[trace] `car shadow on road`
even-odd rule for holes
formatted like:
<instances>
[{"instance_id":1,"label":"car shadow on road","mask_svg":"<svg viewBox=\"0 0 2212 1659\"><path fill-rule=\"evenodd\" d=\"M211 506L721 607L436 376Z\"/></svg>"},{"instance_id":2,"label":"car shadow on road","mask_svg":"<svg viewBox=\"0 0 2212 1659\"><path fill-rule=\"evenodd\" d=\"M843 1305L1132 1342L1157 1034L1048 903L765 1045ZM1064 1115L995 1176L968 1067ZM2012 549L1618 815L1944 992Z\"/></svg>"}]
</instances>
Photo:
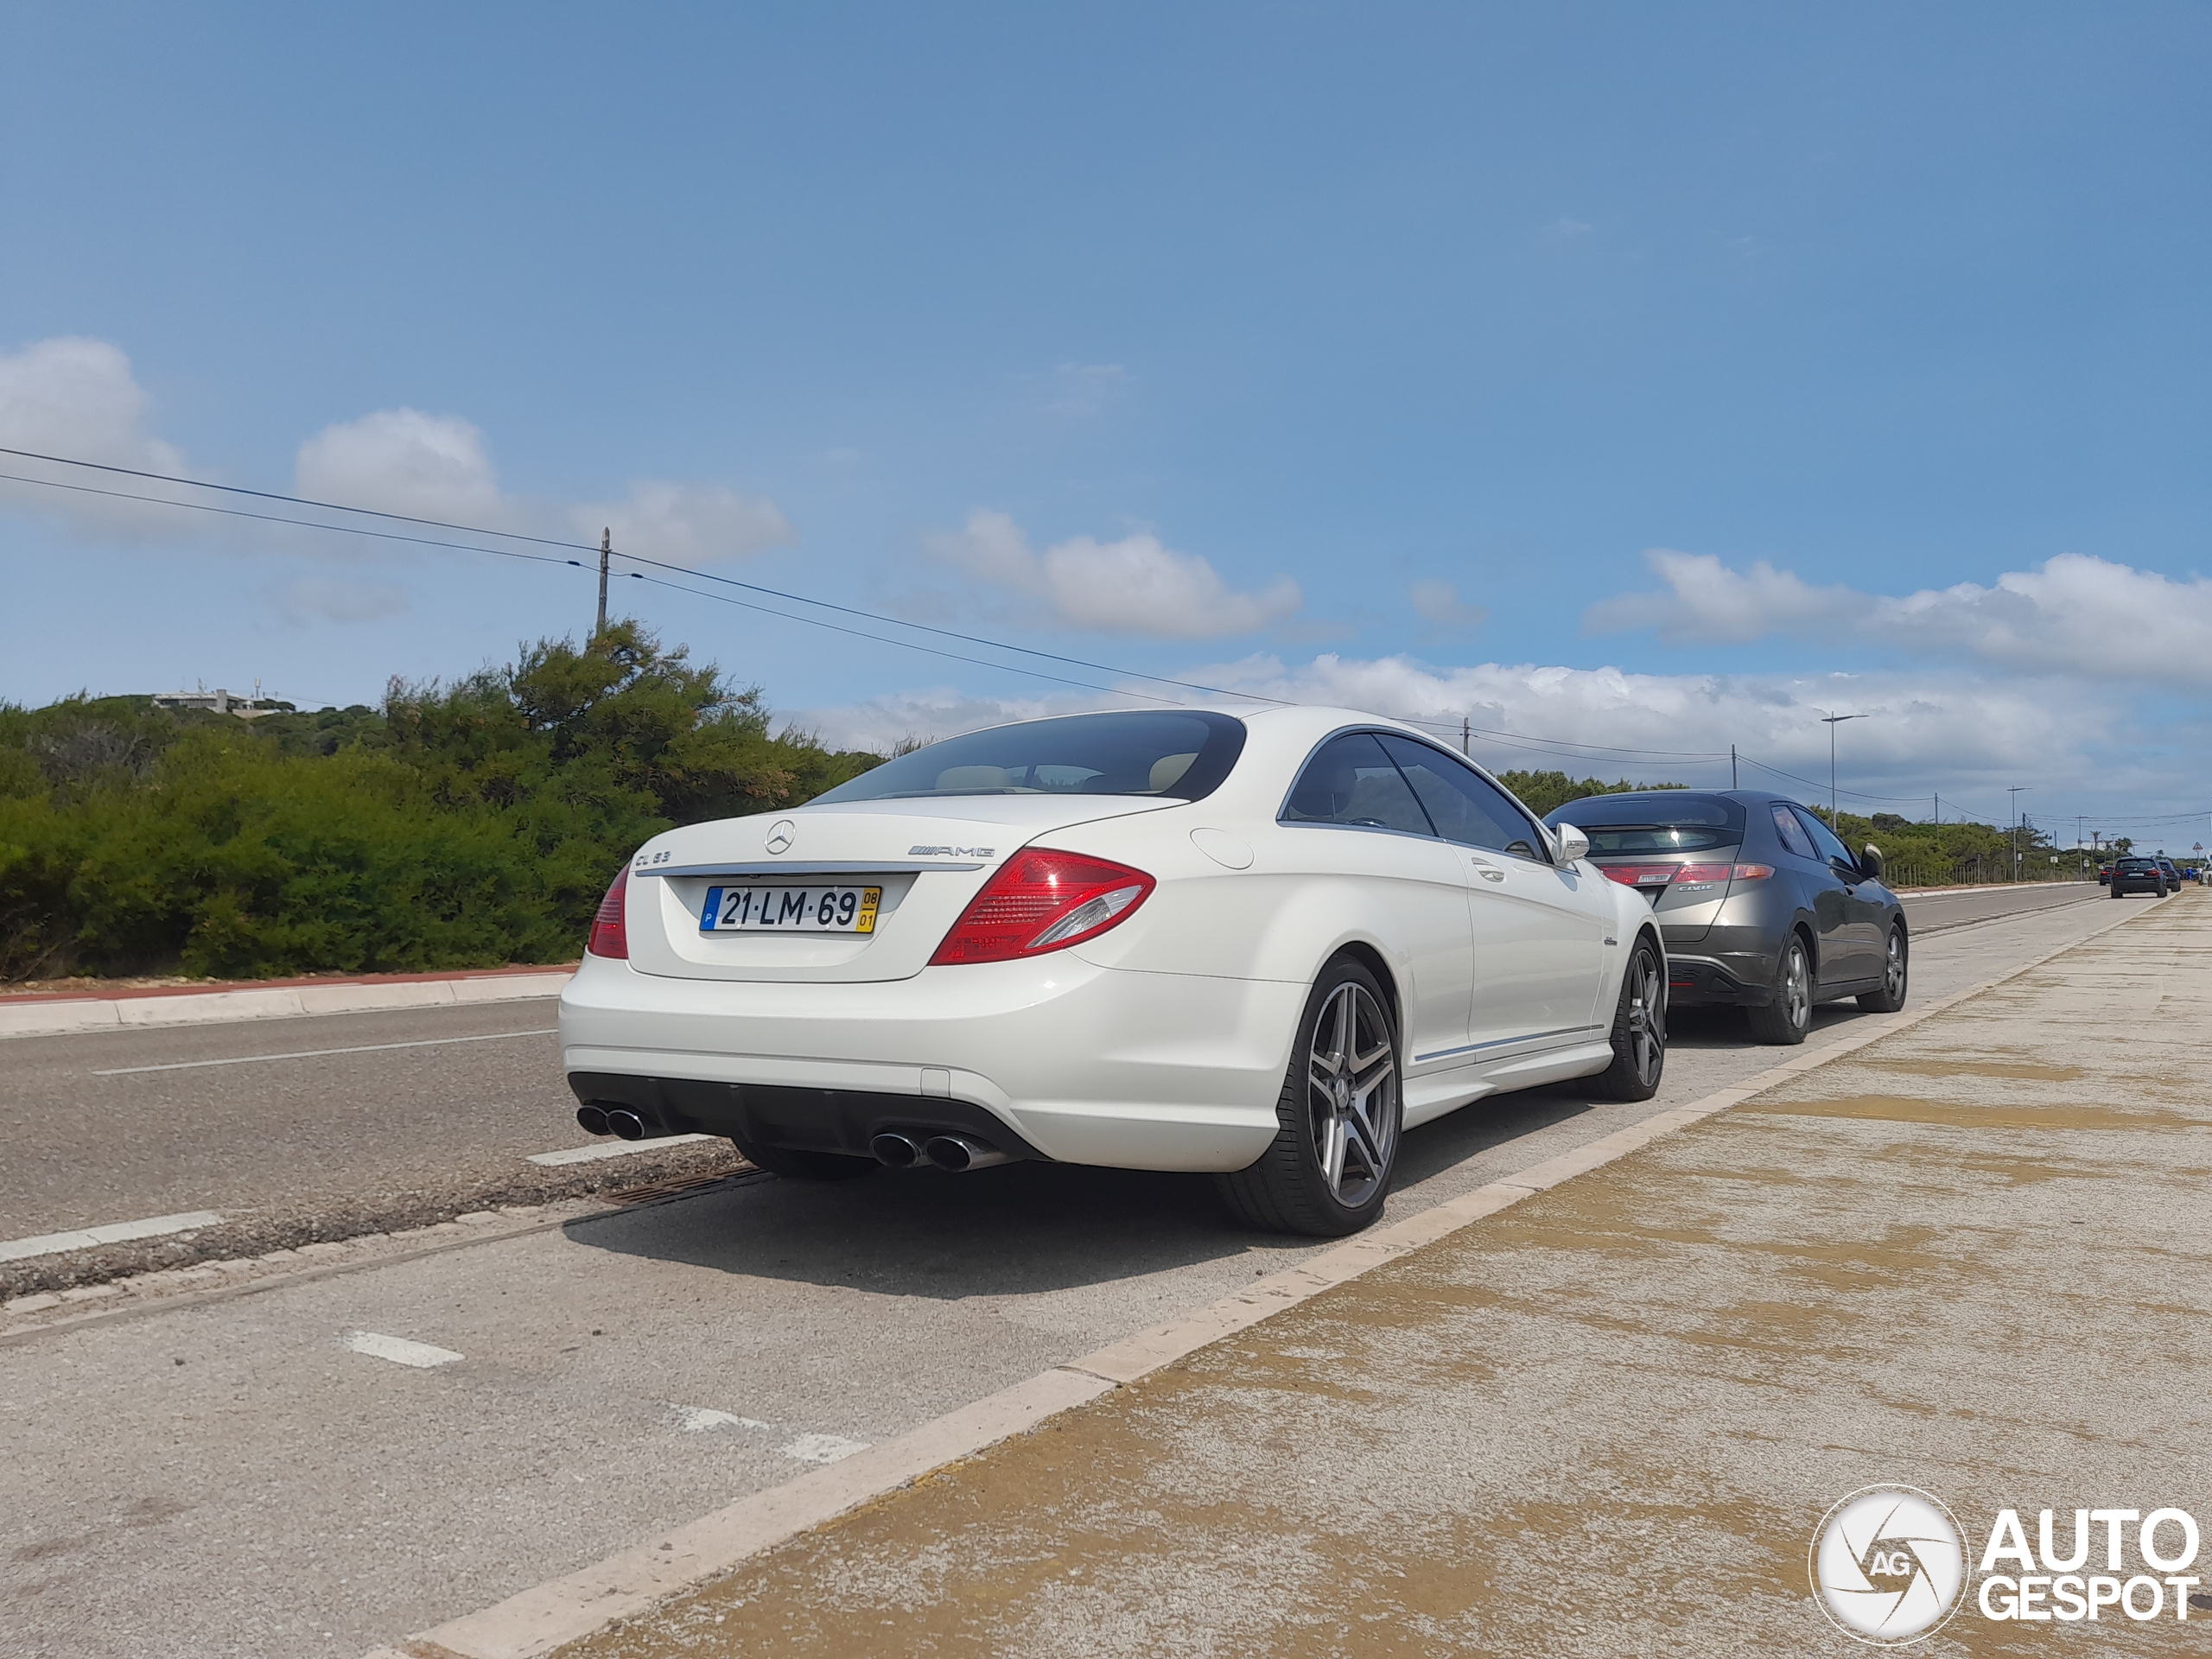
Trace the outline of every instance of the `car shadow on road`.
<instances>
[{"instance_id":1,"label":"car shadow on road","mask_svg":"<svg viewBox=\"0 0 2212 1659\"><path fill-rule=\"evenodd\" d=\"M588 1248L698 1266L716 1271L938 1299L1044 1292L1127 1280L1247 1255L1280 1265L1338 1242L1253 1233L1227 1215L1205 1176L1125 1171L1031 1161L957 1174L933 1170L876 1171L850 1180L823 1183L759 1178L673 1203L582 1218L566 1224L566 1236ZM1427 1181L1491 1150L1595 1110L1586 1079L1495 1096L1408 1133L1401 1147L1400 1190ZM1736 1010L1679 1010L1670 1021L1670 1046L1685 1048L1741 1048L1751 1041ZM1818 1011L1816 1029L1844 1016L1846 1006Z\"/></svg>"},{"instance_id":2,"label":"car shadow on road","mask_svg":"<svg viewBox=\"0 0 2212 1659\"><path fill-rule=\"evenodd\" d=\"M851 1180L823 1183L778 1178L712 1191L681 1202L572 1221L563 1230L579 1245L742 1274L857 1287L880 1294L949 1299L1052 1291L1122 1280L1248 1254L1257 1245L1298 1242L1255 1238L1223 1211L1206 1177L1024 1162L957 1174L935 1170L876 1171Z\"/></svg>"}]
</instances>

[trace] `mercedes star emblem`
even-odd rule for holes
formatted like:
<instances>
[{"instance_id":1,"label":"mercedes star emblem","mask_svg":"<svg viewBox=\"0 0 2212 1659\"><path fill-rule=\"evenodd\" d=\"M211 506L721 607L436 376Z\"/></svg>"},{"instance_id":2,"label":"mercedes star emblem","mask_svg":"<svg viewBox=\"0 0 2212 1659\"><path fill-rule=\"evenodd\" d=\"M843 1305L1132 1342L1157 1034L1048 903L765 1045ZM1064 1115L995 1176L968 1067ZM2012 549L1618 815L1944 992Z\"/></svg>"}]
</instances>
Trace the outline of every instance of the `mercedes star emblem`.
<instances>
[{"instance_id":1,"label":"mercedes star emblem","mask_svg":"<svg viewBox=\"0 0 2212 1659\"><path fill-rule=\"evenodd\" d=\"M772 855L781 855L789 849L795 839L795 826L790 819L779 820L769 830L765 843L766 851Z\"/></svg>"}]
</instances>

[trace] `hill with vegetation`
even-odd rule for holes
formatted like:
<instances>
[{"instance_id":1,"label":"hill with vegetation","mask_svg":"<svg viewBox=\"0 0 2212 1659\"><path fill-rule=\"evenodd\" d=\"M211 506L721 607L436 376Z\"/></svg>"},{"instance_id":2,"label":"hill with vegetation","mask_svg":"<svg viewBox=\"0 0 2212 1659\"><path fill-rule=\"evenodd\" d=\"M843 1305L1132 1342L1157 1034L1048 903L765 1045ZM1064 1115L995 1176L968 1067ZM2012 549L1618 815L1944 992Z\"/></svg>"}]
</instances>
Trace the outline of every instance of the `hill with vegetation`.
<instances>
[{"instance_id":1,"label":"hill with vegetation","mask_svg":"<svg viewBox=\"0 0 2212 1659\"><path fill-rule=\"evenodd\" d=\"M801 732L773 734L760 690L739 686L626 621L587 643L539 641L512 664L449 683L393 683L382 707L274 715L250 721L207 711L156 709L149 697L71 698L35 710L0 705L0 978L165 972L261 978L315 972L416 971L572 959L609 878L636 845L673 824L798 804L877 763L880 756L829 751Z\"/></svg>"}]
</instances>

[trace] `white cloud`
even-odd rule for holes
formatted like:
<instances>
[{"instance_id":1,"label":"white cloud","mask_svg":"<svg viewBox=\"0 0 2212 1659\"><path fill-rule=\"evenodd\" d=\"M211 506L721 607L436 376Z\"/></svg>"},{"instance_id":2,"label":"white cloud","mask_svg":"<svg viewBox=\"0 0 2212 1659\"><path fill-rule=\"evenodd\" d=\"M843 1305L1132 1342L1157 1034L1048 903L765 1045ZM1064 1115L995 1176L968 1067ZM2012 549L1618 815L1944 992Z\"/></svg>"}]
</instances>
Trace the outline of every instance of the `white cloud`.
<instances>
[{"instance_id":1,"label":"white cloud","mask_svg":"<svg viewBox=\"0 0 2212 1659\"><path fill-rule=\"evenodd\" d=\"M376 620L405 613L410 608L407 592L397 584L357 581L337 577L302 576L277 584L270 590L270 598L282 620L295 626L303 626L320 621L345 623Z\"/></svg>"},{"instance_id":2,"label":"white cloud","mask_svg":"<svg viewBox=\"0 0 2212 1659\"><path fill-rule=\"evenodd\" d=\"M2006 819L2005 784L2033 781L2044 811L2086 810L2097 801L2185 798L2196 790L2187 765L2113 759L2107 735L2126 715L2123 704L2076 683L2062 689L2071 719L2054 728L2051 684L1952 674L1665 675L1532 664L1433 666L1404 656L1361 660L1327 653L1292 667L1268 655L1182 669L1179 678L1288 702L1338 706L1427 723L1438 737L1454 743L1463 717L1477 729L1471 753L1484 765L1725 788L1732 742L1741 750L1740 782L1811 801L1826 798L1829 750L1821 715L1842 709L1872 716L1842 728L1840 782L1847 809L1925 816L1932 793L1942 791L1947 815L1962 809L1994 823ZM793 717L834 742L883 749L903 736L942 737L1002 721L1095 708L1159 706L1130 696L1069 691L1003 700L941 690L891 695L858 704L802 711ZM1224 696L1212 706L1248 712L1255 703Z\"/></svg>"},{"instance_id":3,"label":"white cloud","mask_svg":"<svg viewBox=\"0 0 2212 1659\"><path fill-rule=\"evenodd\" d=\"M616 548L682 564L747 555L797 540L792 525L772 501L715 484L638 480L618 502L567 505L517 498L501 490L483 430L462 416L397 406L328 426L301 443L294 461L293 493L314 499L446 522L595 542L602 527L613 530ZM180 449L149 431L149 401L123 350L102 340L60 336L0 356L0 446L170 475L191 474ZM42 512L78 533L134 539L212 543L226 549L302 555L321 563L407 556L403 548L42 486L0 482L0 505ZM336 620L396 613L391 588L359 583L341 600L340 587L308 578L270 590L282 615ZM5 469L62 484L189 498L189 492L9 457Z\"/></svg>"},{"instance_id":4,"label":"white cloud","mask_svg":"<svg viewBox=\"0 0 2212 1659\"><path fill-rule=\"evenodd\" d=\"M1781 632L1853 637L1913 651L1962 657L2020 672L2116 681L2149 681L2197 690L2212 684L2212 582L2198 576L2184 582L2088 555L2061 554L2032 570L2002 573L1990 587L1971 582L1890 597L1840 586L1815 588L1761 561L1740 573L1712 556L1654 549L1646 556L1667 586L1664 593L1616 595L1589 607L1584 625L1593 632L1653 627L1669 643L1738 642Z\"/></svg>"},{"instance_id":5,"label":"white cloud","mask_svg":"<svg viewBox=\"0 0 2212 1659\"><path fill-rule=\"evenodd\" d=\"M182 454L147 430L150 397L137 382L126 353L108 342L83 337L58 337L35 342L12 354L0 354L0 446L174 475L186 468ZM194 533L200 526L180 523L190 515L91 493L10 483L0 486L1 499L49 515L79 532L136 538ZM146 482L45 464L3 456L8 471L72 485L147 493L161 487Z\"/></svg>"},{"instance_id":6,"label":"white cloud","mask_svg":"<svg viewBox=\"0 0 2212 1659\"><path fill-rule=\"evenodd\" d=\"M611 531L613 548L667 562L691 564L722 558L742 557L797 541L797 534L781 511L769 499L745 495L724 486L644 480L632 483L627 498L620 503L579 505L570 510L569 520L582 539L595 541L603 528Z\"/></svg>"},{"instance_id":7,"label":"white cloud","mask_svg":"<svg viewBox=\"0 0 2212 1659\"><path fill-rule=\"evenodd\" d=\"M1030 698L982 698L946 686L891 693L862 702L794 711L788 717L790 729L813 733L833 748L888 751L903 740L931 741L1011 721L1108 708L1140 706L1138 699L1099 693L1067 692Z\"/></svg>"},{"instance_id":8,"label":"white cloud","mask_svg":"<svg viewBox=\"0 0 2212 1659\"><path fill-rule=\"evenodd\" d=\"M352 422L328 426L301 446L295 463L295 492L307 498L419 517L503 528L510 512L501 495L480 429L460 416L432 415L404 407L372 412Z\"/></svg>"},{"instance_id":9,"label":"white cloud","mask_svg":"<svg viewBox=\"0 0 2212 1659\"><path fill-rule=\"evenodd\" d=\"M1408 592L1415 611L1440 633L1466 632L1478 628L1489 614L1485 607L1460 601L1455 584L1445 581L1430 579L1414 582Z\"/></svg>"},{"instance_id":10,"label":"white cloud","mask_svg":"<svg viewBox=\"0 0 2212 1659\"><path fill-rule=\"evenodd\" d=\"M1088 536L1074 537L1036 554L1013 518L1003 512L978 509L962 531L930 537L930 548L940 560L978 580L1012 589L1041 604L1055 620L1075 628L1171 639L1201 639L1258 631L1295 613L1304 601L1297 582L1281 576L1257 592L1232 591L1205 557L1174 551L1148 532L1103 543Z\"/></svg>"}]
</instances>

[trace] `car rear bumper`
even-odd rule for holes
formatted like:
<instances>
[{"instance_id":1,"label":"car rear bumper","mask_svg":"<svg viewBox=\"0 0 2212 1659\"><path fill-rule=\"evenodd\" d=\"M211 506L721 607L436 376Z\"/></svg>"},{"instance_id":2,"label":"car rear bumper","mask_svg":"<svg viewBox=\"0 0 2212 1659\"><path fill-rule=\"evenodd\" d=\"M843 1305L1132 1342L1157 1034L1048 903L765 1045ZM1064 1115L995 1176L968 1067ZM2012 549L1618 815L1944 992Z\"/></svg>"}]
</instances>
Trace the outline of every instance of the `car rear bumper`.
<instances>
[{"instance_id":1,"label":"car rear bumper","mask_svg":"<svg viewBox=\"0 0 2212 1659\"><path fill-rule=\"evenodd\" d=\"M1305 985L1103 969L1062 952L1023 962L931 968L906 980L842 984L707 981L639 974L623 962L588 957L561 999L560 1027L565 1067L580 1097L651 1107L662 1127L765 1139L772 1144L859 1152L876 1127L955 1128L988 1140L1010 1154L1122 1167L1190 1171L1242 1169L1260 1156L1277 1132L1276 1105Z\"/></svg>"},{"instance_id":2,"label":"car rear bumper","mask_svg":"<svg viewBox=\"0 0 2212 1659\"><path fill-rule=\"evenodd\" d=\"M1669 1004L1678 1007L1758 1007L1770 1005L1774 999L1772 960L1747 953L1704 957L1669 950Z\"/></svg>"}]
</instances>

